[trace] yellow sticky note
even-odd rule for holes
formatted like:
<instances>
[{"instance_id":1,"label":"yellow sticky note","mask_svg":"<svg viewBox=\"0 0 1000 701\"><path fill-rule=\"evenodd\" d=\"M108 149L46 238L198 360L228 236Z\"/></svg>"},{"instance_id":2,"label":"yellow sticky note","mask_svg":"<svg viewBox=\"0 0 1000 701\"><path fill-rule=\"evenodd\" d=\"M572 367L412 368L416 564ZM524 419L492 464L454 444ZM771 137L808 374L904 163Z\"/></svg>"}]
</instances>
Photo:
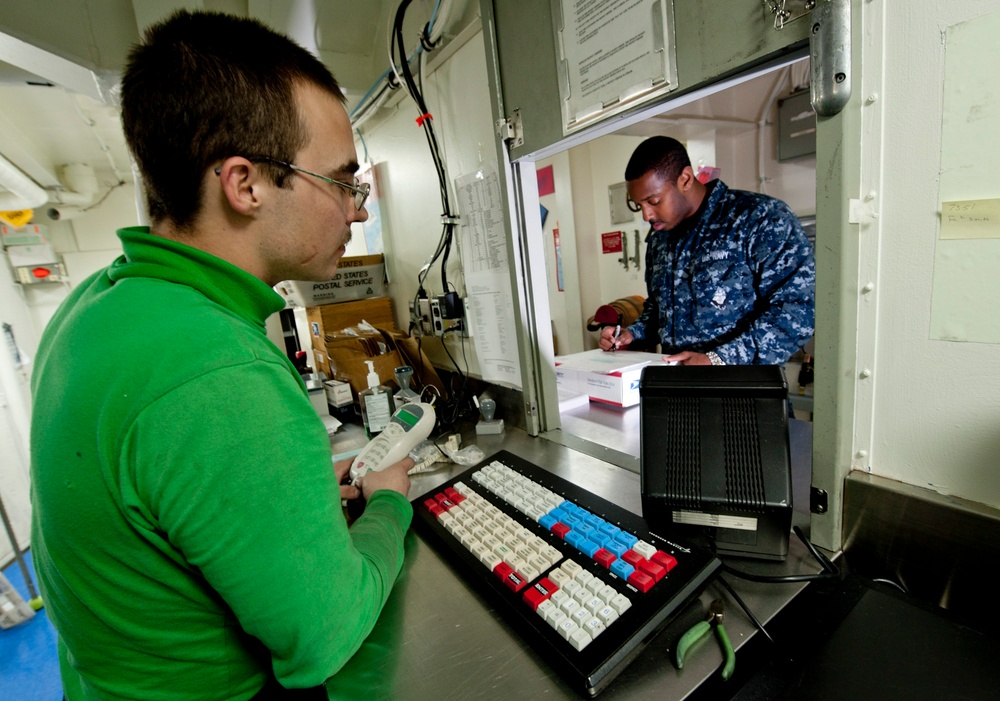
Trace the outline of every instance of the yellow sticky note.
<instances>
[{"instance_id":1,"label":"yellow sticky note","mask_svg":"<svg viewBox=\"0 0 1000 701\"><path fill-rule=\"evenodd\" d=\"M1000 238L1000 199L984 199L959 201L942 202L940 235L940 239L969 239Z\"/></svg>"},{"instance_id":2,"label":"yellow sticky note","mask_svg":"<svg viewBox=\"0 0 1000 701\"><path fill-rule=\"evenodd\" d=\"M5 222L11 226L17 228L23 227L31 221L33 216L33 210L28 209L26 210L21 210L0 212L0 221Z\"/></svg>"}]
</instances>

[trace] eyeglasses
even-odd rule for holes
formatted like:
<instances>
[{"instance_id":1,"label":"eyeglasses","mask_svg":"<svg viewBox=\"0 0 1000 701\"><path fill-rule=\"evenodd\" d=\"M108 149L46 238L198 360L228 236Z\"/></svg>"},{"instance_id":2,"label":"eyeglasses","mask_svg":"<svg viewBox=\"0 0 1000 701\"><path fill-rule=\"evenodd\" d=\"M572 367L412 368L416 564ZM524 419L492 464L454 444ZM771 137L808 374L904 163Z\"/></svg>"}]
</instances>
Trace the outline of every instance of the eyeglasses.
<instances>
[{"instance_id":1,"label":"eyeglasses","mask_svg":"<svg viewBox=\"0 0 1000 701\"><path fill-rule=\"evenodd\" d=\"M635 202L632 198L627 196L626 201L627 208L631 211L636 213L641 212L641 208L639 204Z\"/></svg>"},{"instance_id":2,"label":"eyeglasses","mask_svg":"<svg viewBox=\"0 0 1000 701\"><path fill-rule=\"evenodd\" d=\"M253 161L265 161L286 167L292 170L315 177L326 182L340 187L353 194L354 203L358 212L362 209L370 193L371 187L369 183L362 183L355 176L353 184L345 183L280 160L264 156L254 156L247 159ZM221 174L221 167L215 169L217 175Z\"/></svg>"}]
</instances>

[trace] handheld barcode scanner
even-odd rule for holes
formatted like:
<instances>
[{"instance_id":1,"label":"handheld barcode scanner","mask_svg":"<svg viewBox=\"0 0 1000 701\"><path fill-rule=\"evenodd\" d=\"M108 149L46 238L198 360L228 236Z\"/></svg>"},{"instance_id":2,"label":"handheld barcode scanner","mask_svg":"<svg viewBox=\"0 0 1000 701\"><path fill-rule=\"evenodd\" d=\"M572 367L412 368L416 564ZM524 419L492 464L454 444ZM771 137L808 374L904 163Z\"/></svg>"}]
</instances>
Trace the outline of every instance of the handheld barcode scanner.
<instances>
[{"instance_id":1,"label":"handheld barcode scanner","mask_svg":"<svg viewBox=\"0 0 1000 701\"><path fill-rule=\"evenodd\" d=\"M410 402L400 407L392 416L386 428L367 444L356 457L350 469L351 483L356 485L359 477L371 471L379 471L405 458L415 447L429 436L436 424L436 415L432 404L417 402Z\"/></svg>"}]
</instances>

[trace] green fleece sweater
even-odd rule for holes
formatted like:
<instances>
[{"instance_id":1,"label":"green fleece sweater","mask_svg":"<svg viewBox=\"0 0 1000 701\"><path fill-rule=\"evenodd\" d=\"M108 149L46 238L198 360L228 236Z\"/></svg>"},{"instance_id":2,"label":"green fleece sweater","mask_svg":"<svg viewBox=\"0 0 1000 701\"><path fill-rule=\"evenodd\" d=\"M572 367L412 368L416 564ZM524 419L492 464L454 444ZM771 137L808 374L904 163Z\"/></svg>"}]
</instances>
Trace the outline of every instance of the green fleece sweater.
<instances>
[{"instance_id":1,"label":"green fleece sweater","mask_svg":"<svg viewBox=\"0 0 1000 701\"><path fill-rule=\"evenodd\" d=\"M33 553L48 614L58 631L62 679L69 701L84 699L249 699L272 672L286 688L317 686L338 671L368 635L403 564L403 539L413 514L409 502L397 492L379 491L368 502L365 513L349 530L342 512L328 437L292 364L265 336L264 320L284 304L264 282L205 252L132 228L119 231L125 255L81 284L62 305L44 332L33 375L32 469Z\"/></svg>"}]
</instances>

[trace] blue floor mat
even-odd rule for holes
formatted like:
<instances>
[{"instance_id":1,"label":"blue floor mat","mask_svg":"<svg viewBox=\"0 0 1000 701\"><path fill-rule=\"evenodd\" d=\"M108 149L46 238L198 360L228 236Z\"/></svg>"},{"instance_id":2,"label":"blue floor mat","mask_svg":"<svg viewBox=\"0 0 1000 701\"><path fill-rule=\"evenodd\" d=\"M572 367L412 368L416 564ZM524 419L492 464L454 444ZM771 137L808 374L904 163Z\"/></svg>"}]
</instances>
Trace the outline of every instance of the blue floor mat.
<instances>
[{"instance_id":1,"label":"blue floor mat","mask_svg":"<svg viewBox=\"0 0 1000 701\"><path fill-rule=\"evenodd\" d=\"M33 618L6 630L0 629L0 698L21 701L59 701L63 698L58 666L55 631L43 607ZM29 591L20 568L16 561L3 570L3 574L26 602L30 599ZM24 557L37 592L38 587L29 552Z\"/></svg>"}]
</instances>

